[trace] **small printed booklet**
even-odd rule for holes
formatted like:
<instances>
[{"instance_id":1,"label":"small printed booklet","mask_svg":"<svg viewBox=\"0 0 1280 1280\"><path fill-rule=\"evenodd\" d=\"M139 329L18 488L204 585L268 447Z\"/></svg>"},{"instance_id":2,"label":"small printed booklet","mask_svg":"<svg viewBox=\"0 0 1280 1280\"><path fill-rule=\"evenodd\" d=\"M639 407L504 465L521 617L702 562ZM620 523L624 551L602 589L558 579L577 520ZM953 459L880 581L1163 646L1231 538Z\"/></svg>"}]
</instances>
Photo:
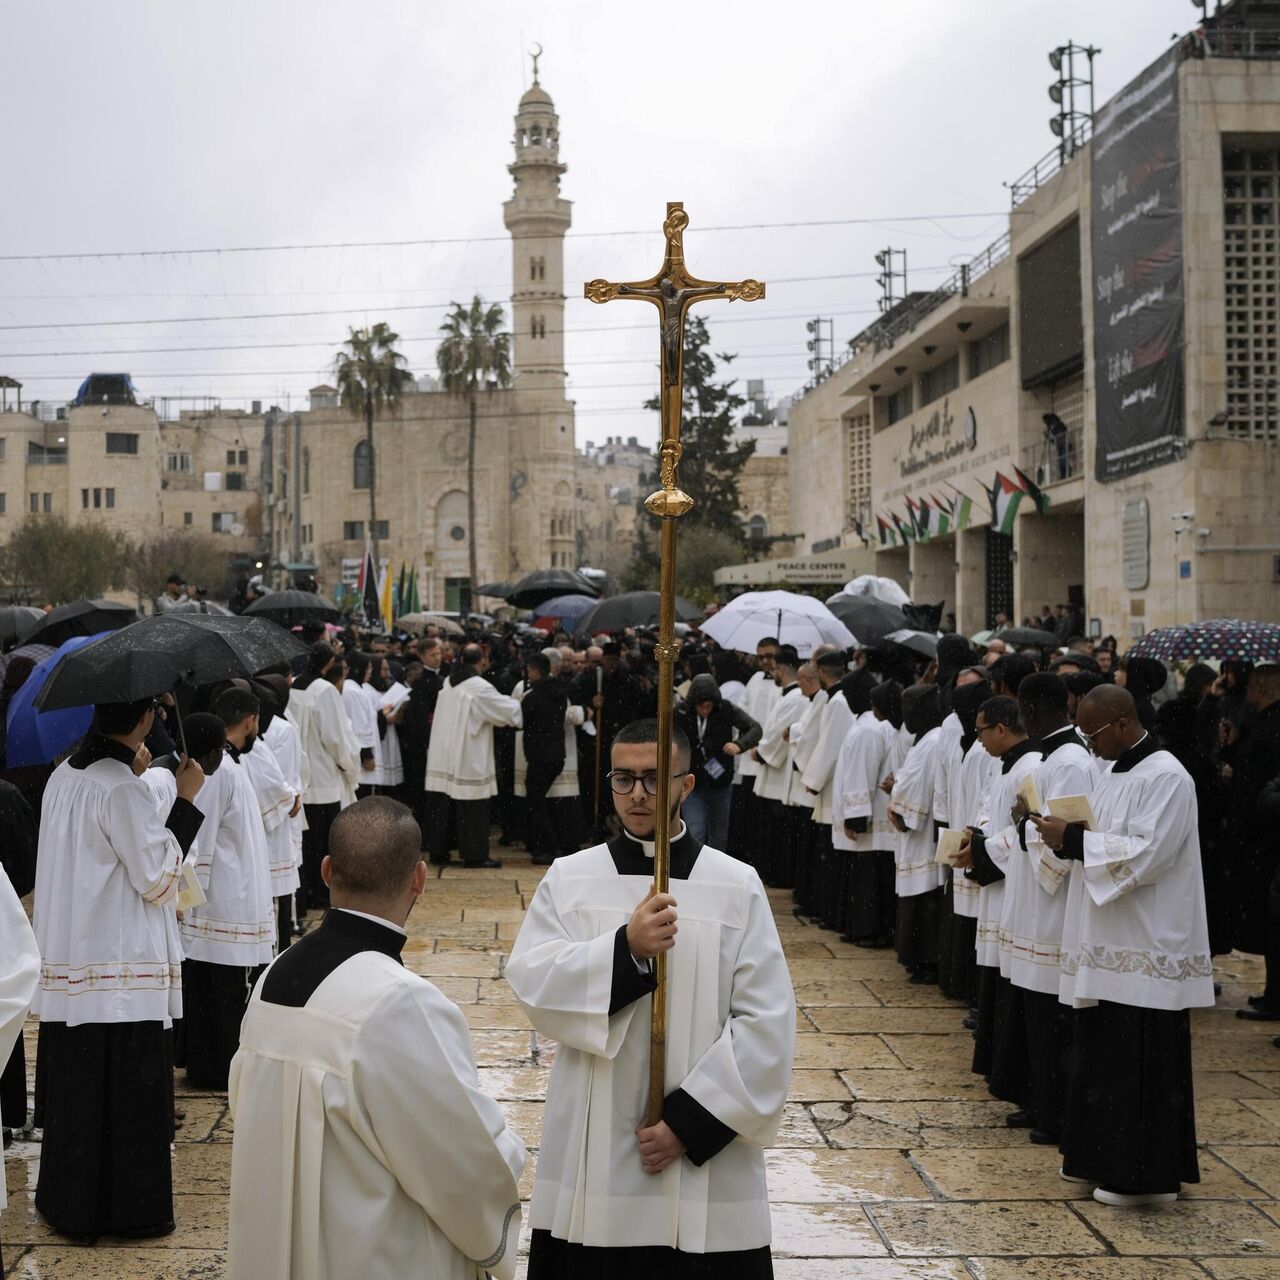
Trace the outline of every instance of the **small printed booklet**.
<instances>
[{"instance_id":1,"label":"small printed booklet","mask_svg":"<svg viewBox=\"0 0 1280 1280\"><path fill-rule=\"evenodd\" d=\"M1027 774L1019 783L1016 789L1016 794L1024 803L1029 813L1036 814L1041 814L1043 810L1033 774Z\"/></svg>"},{"instance_id":2,"label":"small printed booklet","mask_svg":"<svg viewBox=\"0 0 1280 1280\"><path fill-rule=\"evenodd\" d=\"M1049 816L1064 820L1070 824L1083 824L1089 831L1097 830L1096 822L1088 797L1081 795L1053 798L1048 805Z\"/></svg>"},{"instance_id":3,"label":"small printed booklet","mask_svg":"<svg viewBox=\"0 0 1280 1280\"><path fill-rule=\"evenodd\" d=\"M940 864L954 866L961 849L965 829L959 828L955 829L947 828L939 832L935 861Z\"/></svg>"},{"instance_id":4,"label":"small printed booklet","mask_svg":"<svg viewBox=\"0 0 1280 1280\"><path fill-rule=\"evenodd\" d=\"M207 900L204 892L196 875L194 863L184 862L182 869L181 883L177 901L178 910L185 911L204 904Z\"/></svg>"}]
</instances>

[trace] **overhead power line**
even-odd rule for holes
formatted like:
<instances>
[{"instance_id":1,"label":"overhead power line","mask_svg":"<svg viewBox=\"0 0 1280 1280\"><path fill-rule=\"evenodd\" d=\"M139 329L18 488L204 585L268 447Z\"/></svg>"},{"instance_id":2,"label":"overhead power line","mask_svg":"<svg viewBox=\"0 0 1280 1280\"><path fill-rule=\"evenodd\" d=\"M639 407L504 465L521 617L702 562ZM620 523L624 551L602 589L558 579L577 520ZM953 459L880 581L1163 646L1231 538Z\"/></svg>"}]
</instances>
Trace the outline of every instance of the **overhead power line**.
<instances>
[{"instance_id":1,"label":"overhead power line","mask_svg":"<svg viewBox=\"0 0 1280 1280\"><path fill-rule=\"evenodd\" d=\"M173 256L207 256L227 254L254 254L318 250L420 247L510 241L513 237L509 234L486 236L419 238L390 240L326 242L145 250L85 251L0 255L0 261L10 262L116 258L153 258ZM695 232L704 233L815 228L898 223L937 222L1009 216L1009 210L900 215L783 222L697 226ZM567 232L566 238L596 239L654 235L651 227L633 230Z\"/></svg>"}]
</instances>

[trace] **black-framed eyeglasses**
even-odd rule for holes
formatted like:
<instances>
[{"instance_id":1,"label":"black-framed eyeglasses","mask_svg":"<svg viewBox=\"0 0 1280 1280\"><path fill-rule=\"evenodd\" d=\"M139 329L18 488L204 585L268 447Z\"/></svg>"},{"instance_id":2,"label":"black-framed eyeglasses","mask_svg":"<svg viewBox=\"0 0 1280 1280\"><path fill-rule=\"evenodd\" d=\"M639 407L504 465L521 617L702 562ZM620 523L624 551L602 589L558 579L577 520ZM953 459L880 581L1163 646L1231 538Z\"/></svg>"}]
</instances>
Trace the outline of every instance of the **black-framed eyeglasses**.
<instances>
[{"instance_id":1,"label":"black-framed eyeglasses","mask_svg":"<svg viewBox=\"0 0 1280 1280\"><path fill-rule=\"evenodd\" d=\"M981 726L975 726L975 735L980 738L985 733L999 727L998 725L985 725Z\"/></svg>"},{"instance_id":2,"label":"black-framed eyeglasses","mask_svg":"<svg viewBox=\"0 0 1280 1280\"><path fill-rule=\"evenodd\" d=\"M607 774L612 791L620 795L630 794L634 789L637 782L641 782L646 793L653 796L658 795L659 775L655 772L649 772L642 775L623 770L614 770ZM687 771L672 776L672 780L681 780L687 775Z\"/></svg>"},{"instance_id":3,"label":"black-framed eyeglasses","mask_svg":"<svg viewBox=\"0 0 1280 1280\"><path fill-rule=\"evenodd\" d=\"M1118 719L1107 723L1090 733L1077 729L1077 731L1089 749L1093 751L1095 738L1100 735L1104 730L1118 723Z\"/></svg>"}]
</instances>

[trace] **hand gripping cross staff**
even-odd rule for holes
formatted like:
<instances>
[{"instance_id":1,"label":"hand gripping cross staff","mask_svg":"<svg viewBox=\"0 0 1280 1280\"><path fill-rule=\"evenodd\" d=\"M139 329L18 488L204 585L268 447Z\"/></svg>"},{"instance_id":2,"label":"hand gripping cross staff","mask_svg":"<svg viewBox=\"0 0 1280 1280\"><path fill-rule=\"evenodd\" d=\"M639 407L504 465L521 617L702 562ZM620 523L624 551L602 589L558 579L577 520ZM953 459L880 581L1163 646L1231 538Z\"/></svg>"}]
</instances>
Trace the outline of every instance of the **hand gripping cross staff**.
<instances>
[{"instance_id":1,"label":"hand gripping cross staff","mask_svg":"<svg viewBox=\"0 0 1280 1280\"><path fill-rule=\"evenodd\" d=\"M734 283L701 281L686 270L682 237L689 220L681 202L669 202L663 228L666 246L662 267L651 279L632 283L612 283L598 278L585 285L585 297L598 304L618 299L640 299L654 304L660 313L661 399L660 489L646 499L645 508L661 521L659 642L655 651L659 668L658 703L658 794L656 801L654 884L657 894L669 892L671 749L674 694L674 666L678 651L674 637L676 573L676 521L693 507L695 501L678 487L677 472L682 451L681 428L685 315L692 303L716 299L755 301L765 297L765 285L751 278ZM665 1090L666 999L666 954L659 954L655 963L656 988L652 998L650 1082L647 1124L654 1125L661 1119Z\"/></svg>"}]
</instances>

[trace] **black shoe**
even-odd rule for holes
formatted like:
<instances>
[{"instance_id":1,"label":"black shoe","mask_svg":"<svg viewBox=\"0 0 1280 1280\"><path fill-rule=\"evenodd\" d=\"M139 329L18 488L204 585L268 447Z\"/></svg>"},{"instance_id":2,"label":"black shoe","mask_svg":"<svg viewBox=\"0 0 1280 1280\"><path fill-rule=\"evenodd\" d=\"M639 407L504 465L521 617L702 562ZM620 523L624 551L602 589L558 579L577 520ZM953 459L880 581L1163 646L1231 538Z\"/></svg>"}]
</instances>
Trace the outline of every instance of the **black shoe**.
<instances>
[{"instance_id":1,"label":"black shoe","mask_svg":"<svg viewBox=\"0 0 1280 1280\"><path fill-rule=\"evenodd\" d=\"M978 1021L976 1017L968 1016L962 1020L962 1025L965 1029L976 1032L978 1028Z\"/></svg>"},{"instance_id":2,"label":"black shoe","mask_svg":"<svg viewBox=\"0 0 1280 1280\"><path fill-rule=\"evenodd\" d=\"M1004 1117L1007 1128L1030 1129L1034 1128L1034 1119L1027 1111L1020 1109Z\"/></svg>"},{"instance_id":3,"label":"black shoe","mask_svg":"<svg viewBox=\"0 0 1280 1280\"><path fill-rule=\"evenodd\" d=\"M13 1133L12 1129L8 1127L4 1127L2 1132L3 1148L7 1150L11 1145L13 1140Z\"/></svg>"},{"instance_id":4,"label":"black shoe","mask_svg":"<svg viewBox=\"0 0 1280 1280\"><path fill-rule=\"evenodd\" d=\"M469 869L501 869L504 863L500 860L489 858L482 861L476 862L463 862L461 865Z\"/></svg>"},{"instance_id":5,"label":"black shoe","mask_svg":"<svg viewBox=\"0 0 1280 1280\"><path fill-rule=\"evenodd\" d=\"M935 985L937 982L937 973L936 969L920 969L913 973L908 980L910 984L917 985Z\"/></svg>"},{"instance_id":6,"label":"black shoe","mask_svg":"<svg viewBox=\"0 0 1280 1280\"><path fill-rule=\"evenodd\" d=\"M1029 1134L1029 1139L1033 1144L1040 1145L1058 1146L1061 1140L1060 1135L1051 1133L1037 1128L1032 1128Z\"/></svg>"},{"instance_id":7,"label":"black shoe","mask_svg":"<svg viewBox=\"0 0 1280 1280\"><path fill-rule=\"evenodd\" d=\"M1267 1006L1267 999L1265 993L1262 994L1250 995L1247 998L1248 1005L1255 1008L1262 1008ZM1214 984L1218 988L1220 994L1220 984Z\"/></svg>"},{"instance_id":8,"label":"black shoe","mask_svg":"<svg viewBox=\"0 0 1280 1280\"><path fill-rule=\"evenodd\" d=\"M1264 1006L1236 1010L1237 1018L1253 1021L1265 1021L1269 1022L1280 1021L1280 1009L1275 1009Z\"/></svg>"},{"instance_id":9,"label":"black shoe","mask_svg":"<svg viewBox=\"0 0 1280 1280\"><path fill-rule=\"evenodd\" d=\"M1275 1037L1272 1042L1275 1048L1280 1049L1280 1037Z\"/></svg>"}]
</instances>

